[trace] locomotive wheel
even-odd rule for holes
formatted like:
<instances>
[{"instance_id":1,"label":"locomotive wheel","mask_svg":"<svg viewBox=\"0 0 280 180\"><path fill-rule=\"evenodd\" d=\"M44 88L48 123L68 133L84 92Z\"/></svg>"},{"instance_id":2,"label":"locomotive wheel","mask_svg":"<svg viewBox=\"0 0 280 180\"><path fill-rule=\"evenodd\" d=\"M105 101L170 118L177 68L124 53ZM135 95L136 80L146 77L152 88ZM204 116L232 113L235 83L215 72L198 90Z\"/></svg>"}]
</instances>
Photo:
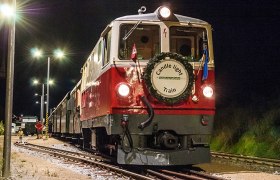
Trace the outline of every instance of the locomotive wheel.
<instances>
[{"instance_id":1,"label":"locomotive wheel","mask_svg":"<svg viewBox=\"0 0 280 180\"><path fill-rule=\"evenodd\" d=\"M147 65L146 71L144 73L144 80L147 87L151 95L161 102L163 102L170 105L182 102L184 100L191 94L194 78L193 72L193 68L185 57L176 53L162 53L152 58Z\"/></svg>"}]
</instances>

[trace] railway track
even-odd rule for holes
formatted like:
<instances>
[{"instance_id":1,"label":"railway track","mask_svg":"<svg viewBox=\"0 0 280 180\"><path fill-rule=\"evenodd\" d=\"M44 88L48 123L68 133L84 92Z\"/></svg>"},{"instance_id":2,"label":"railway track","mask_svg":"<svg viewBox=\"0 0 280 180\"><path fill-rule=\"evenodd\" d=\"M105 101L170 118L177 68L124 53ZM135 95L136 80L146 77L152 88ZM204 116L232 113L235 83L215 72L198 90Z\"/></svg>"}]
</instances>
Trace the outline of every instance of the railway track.
<instances>
[{"instance_id":1,"label":"railway track","mask_svg":"<svg viewBox=\"0 0 280 180\"><path fill-rule=\"evenodd\" d=\"M111 177L109 176L114 177L116 176L121 177L124 179L135 179L148 180L152 180L152 178L147 177L143 175L132 172L124 169L120 167L109 164L110 160L104 158L100 156L92 155L87 154L89 153L84 153L68 151L55 148L47 147L28 143L24 144L20 144L16 143L17 146L28 149L33 151L37 151L42 153L46 153L57 158L62 158L66 161L75 163L79 162L83 164L85 168L89 168L88 165L90 165L98 168L102 172L101 176Z\"/></svg>"},{"instance_id":2,"label":"railway track","mask_svg":"<svg viewBox=\"0 0 280 180\"><path fill-rule=\"evenodd\" d=\"M74 152L55 148L37 145L28 143L24 144L20 144L16 143L17 146L28 149L30 150L48 154L56 158L62 159L68 163L78 163L82 164L85 168L89 168L89 166L96 167L99 169L96 173L102 176L106 176L106 178L111 177L116 177L114 176L120 177L123 179L151 180L154 179L179 180L183 179L200 180L210 179L215 180L221 180L221 178L204 173L196 171L190 169L177 171L177 170L164 169L158 168L149 169L143 168L142 170L139 166L132 168L128 168L114 164L111 159L97 155L92 154L88 153Z\"/></svg>"},{"instance_id":3,"label":"railway track","mask_svg":"<svg viewBox=\"0 0 280 180\"><path fill-rule=\"evenodd\" d=\"M214 157L226 159L236 160L250 163L255 164L270 166L275 167L280 167L280 160L276 159L261 158L255 157L247 156L232 154L217 152L211 152L212 157Z\"/></svg>"},{"instance_id":4,"label":"railway track","mask_svg":"<svg viewBox=\"0 0 280 180\"><path fill-rule=\"evenodd\" d=\"M181 172L168 170L166 169L157 170L147 169L147 174L151 177L155 177L155 179L160 179L173 180L210 180L224 180L224 179L219 177L213 176L209 174L204 173L192 170L189 169L189 170Z\"/></svg>"}]
</instances>

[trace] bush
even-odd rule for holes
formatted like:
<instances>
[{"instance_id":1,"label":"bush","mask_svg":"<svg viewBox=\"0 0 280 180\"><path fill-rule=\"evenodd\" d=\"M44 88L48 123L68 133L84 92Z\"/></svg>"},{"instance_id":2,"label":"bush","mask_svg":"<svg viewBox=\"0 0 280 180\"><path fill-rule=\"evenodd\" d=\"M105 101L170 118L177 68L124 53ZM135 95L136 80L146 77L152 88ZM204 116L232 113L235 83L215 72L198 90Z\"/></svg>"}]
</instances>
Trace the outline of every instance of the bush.
<instances>
[{"instance_id":1,"label":"bush","mask_svg":"<svg viewBox=\"0 0 280 180\"><path fill-rule=\"evenodd\" d=\"M226 107L217 108L215 119L214 130L213 135L211 141L211 149L215 151L220 151L233 153L260 157L275 158L280 158L280 106L279 101L267 101L266 100L267 104L261 103L254 103L252 100L251 105L239 106L241 105L232 104Z\"/></svg>"},{"instance_id":2,"label":"bush","mask_svg":"<svg viewBox=\"0 0 280 180\"><path fill-rule=\"evenodd\" d=\"M4 126L3 121L0 121L0 135L4 135Z\"/></svg>"}]
</instances>

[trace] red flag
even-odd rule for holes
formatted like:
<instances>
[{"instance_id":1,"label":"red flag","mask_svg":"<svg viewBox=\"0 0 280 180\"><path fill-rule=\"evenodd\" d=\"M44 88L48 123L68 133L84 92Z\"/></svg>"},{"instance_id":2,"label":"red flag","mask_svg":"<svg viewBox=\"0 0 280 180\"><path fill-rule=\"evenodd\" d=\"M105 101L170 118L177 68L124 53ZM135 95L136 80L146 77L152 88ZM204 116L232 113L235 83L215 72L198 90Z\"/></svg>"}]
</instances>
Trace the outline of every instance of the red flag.
<instances>
[{"instance_id":1,"label":"red flag","mask_svg":"<svg viewBox=\"0 0 280 180\"><path fill-rule=\"evenodd\" d=\"M132 49L131 58L136 64L137 55L137 51L135 43L134 44Z\"/></svg>"}]
</instances>

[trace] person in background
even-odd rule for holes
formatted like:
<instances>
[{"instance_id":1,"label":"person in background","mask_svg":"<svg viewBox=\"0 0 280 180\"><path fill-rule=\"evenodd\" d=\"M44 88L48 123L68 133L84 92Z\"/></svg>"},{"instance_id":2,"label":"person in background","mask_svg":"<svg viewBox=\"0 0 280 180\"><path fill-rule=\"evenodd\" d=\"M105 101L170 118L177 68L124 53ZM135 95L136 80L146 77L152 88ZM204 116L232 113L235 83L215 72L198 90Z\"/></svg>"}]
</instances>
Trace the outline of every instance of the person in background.
<instances>
[{"instance_id":1,"label":"person in background","mask_svg":"<svg viewBox=\"0 0 280 180\"><path fill-rule=\"evenodd\" d=\"M18 133L19 139L19 143L23 143L23 133L24 135L22 128L20 126Z\"/></svg>"}]
</instances>

